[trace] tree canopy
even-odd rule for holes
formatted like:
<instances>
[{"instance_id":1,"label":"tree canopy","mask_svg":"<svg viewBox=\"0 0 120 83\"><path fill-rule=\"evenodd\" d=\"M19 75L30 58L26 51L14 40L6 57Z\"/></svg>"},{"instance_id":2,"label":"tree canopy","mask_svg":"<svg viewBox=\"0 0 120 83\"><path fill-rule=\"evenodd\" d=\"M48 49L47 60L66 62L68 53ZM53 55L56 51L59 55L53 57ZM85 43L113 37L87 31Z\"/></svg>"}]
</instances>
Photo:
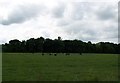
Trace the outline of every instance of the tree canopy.
<instances>
[{"instance_id":1,"label":"tree canopy","mask_svg":"<svg viewBox=\"0 0 120 83\"><path fill-rule=\"evenodd\" d=\"M42 37L36 39L35 38L31 38L25 41L26 40L20 41L18 39L10 40L9 43L2 44L2 51L5 52L15 52L30 53L37 53L37 52L41 53L45 52L43 53L110 53L119 54L120 44L116 44L108 42L99 42L95 44L94 45L91 41L85 42L84 42L80 40L62 40L61 37L58 37L58 39L54 39L54 40L47 38L46 39Z\"/></svg>"}]
</instances>

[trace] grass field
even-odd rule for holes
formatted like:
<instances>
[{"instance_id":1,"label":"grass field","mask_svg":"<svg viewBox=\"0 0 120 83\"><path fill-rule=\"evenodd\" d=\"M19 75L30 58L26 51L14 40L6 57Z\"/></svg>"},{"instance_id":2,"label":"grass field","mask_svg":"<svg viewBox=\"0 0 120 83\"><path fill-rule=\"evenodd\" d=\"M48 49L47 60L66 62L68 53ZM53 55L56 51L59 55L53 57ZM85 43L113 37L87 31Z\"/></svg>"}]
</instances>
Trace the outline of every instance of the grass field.
<instances>
[{"instance_id":1,"label":"grass field","mask_svg":"<svg viewBox=\"0 0 120 83\"><path fill-rule=\"evenodd\" d=\"M2 76L3 81L117 81L118 79L118 74L117 70L118 68L117 66L118 56L114 54L83 54L82 56L78 54L70 54L70 56L66 56L63 54L57 54L57 56L45 54L43 57L40 53L31 54L33 53L3 53L2 60L3 58L2 64L3 62L3 71L2 69L3 75Z\"/></svg>"}]
</instances>

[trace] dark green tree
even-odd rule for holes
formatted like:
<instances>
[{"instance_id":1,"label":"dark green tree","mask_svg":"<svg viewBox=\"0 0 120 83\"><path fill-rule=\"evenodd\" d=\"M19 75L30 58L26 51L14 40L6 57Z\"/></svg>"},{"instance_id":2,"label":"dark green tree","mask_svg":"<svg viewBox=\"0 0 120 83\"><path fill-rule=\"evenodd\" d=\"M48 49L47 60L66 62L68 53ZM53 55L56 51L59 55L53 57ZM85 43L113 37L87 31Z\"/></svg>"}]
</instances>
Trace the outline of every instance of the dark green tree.
<instances>
[{"instance_id":1,"label":"dark green tree","mask_svg":"<svg viewBox=\"0 0 120 83\"><path fill-rule=\"evenodd\" d=\"M21 48L21 42L19 40L15 39L14 40L10 40L9 43L8 47L10 52L20 52Z\"/></svg>"},{"instance_id":2,"label":"dark green tree","mask_svg":"<svg viewBox=\"0 0 120 83\"><path fill-rule=\"evenodd\" d=\"M35 52L43 52L43 50L44 38L42 37L35 39Z\"/></svg>"},{"instance_id":3,"label":"dark green tree","mask_svg":"<svg viewBox=\"0 0 120 83\"><path fill-rule=\"evenodd\" d=\"M35 39L34 38L30 38L30 39L26 41L26 46L27 52L34 53L35 51Z\"/></svg>"}]
</instances>

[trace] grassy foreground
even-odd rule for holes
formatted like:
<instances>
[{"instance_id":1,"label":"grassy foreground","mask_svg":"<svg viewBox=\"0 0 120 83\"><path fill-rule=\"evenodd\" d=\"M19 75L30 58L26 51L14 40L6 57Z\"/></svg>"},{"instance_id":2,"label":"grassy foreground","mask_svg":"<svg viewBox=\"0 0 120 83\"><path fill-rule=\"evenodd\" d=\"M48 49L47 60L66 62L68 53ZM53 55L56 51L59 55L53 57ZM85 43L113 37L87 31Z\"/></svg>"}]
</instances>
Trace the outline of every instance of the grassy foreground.
<instances>
[{"instance_id":1,"label":"grassy foreground","mask_svg":"<svg viewBox=\"0 0 120 83\"><path fill-rule=\"evenodd\" d=\"M78 54L70 54L70 56L67 56L63 54L58 54L57 56L45 54L43 57L40 53L30 54L32 53L3 53L2 58L3 68L2 73L3 71L3 81L117 81L118 79L118 75L117 68L118 70L117 64L118 56L114 54L83 54L82 56Z\"/></svg>"}]
</instances>

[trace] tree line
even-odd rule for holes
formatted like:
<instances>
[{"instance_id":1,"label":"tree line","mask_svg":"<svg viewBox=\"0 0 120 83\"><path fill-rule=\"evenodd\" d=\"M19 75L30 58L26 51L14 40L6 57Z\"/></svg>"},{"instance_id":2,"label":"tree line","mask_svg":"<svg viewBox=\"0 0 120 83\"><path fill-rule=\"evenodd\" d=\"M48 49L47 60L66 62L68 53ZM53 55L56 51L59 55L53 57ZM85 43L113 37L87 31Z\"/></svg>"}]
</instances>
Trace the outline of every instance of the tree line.
<instances>
[{"instance_id":1,"label":"tree line","mask_svg":"<svg viewBox=\"0 0 120 83\"><path fill-rule=\"evenodd\" d=\"M40 38L31 38L25 41L26 40L20 41L18 39L10 40L9 43L2 44L2 52L7 52L18 53L16 52L21 53L109 53L118 54L120 53L119 51L120 47L120 43L118 44L107 42L103 42L95 43L95 44L90 41L86 42L84 42L80 40L74 39L76 40L62 40L61 37L58 37L58 39L54 39L54 40L47 38L46 39L42 37L38 37Z\"/></svg>"}]
</instances>

